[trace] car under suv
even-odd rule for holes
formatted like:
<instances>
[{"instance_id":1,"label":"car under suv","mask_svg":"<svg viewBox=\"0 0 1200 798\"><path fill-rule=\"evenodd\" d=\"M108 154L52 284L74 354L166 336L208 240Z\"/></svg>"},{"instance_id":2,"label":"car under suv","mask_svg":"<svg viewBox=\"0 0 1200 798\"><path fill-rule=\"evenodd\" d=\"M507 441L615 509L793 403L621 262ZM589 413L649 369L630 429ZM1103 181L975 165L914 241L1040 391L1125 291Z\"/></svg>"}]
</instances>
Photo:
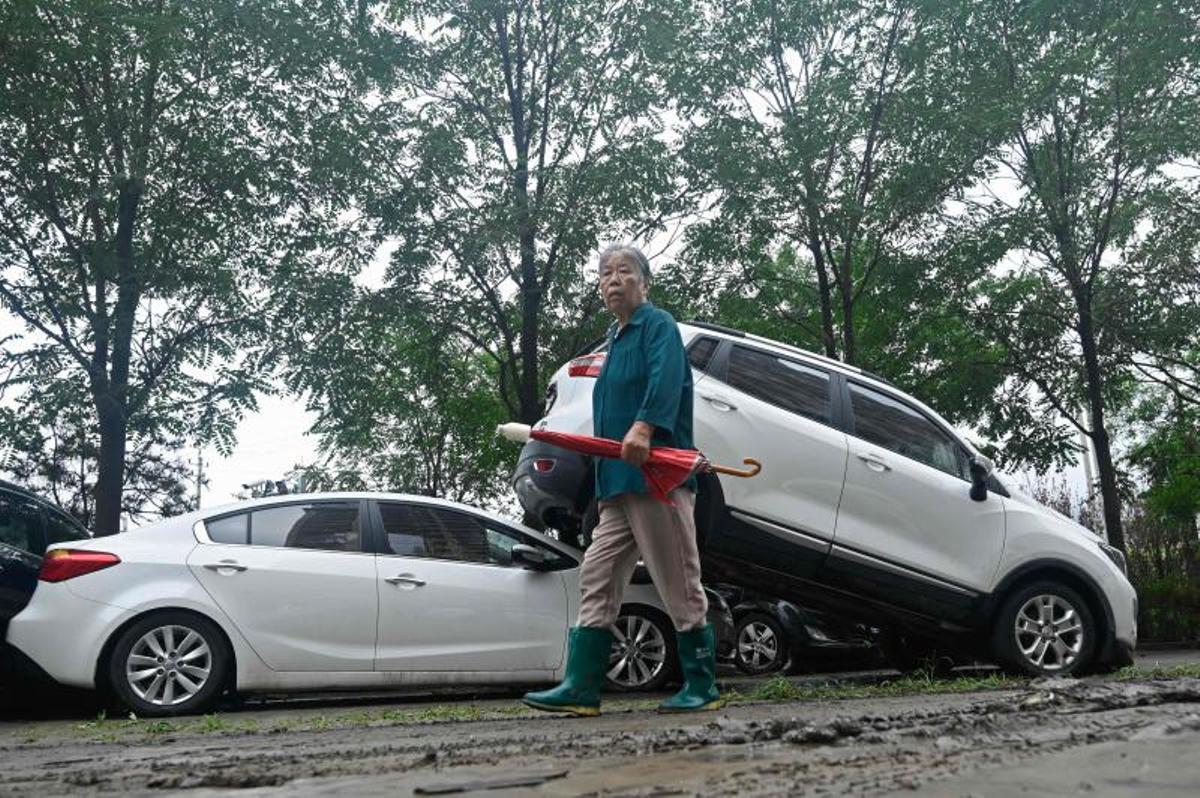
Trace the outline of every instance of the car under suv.
<instances>
[{"instance_id":1,"label":"car under suv","mask_svg":"<svg viewBox=\"0 0 1200 798\"><path fill-rule=\"evenodd\" d=\"M705 579L748 587L884 628L893 650L936 657L952 653L995 661L1009 670L1033 675L1078 673L1129 664L1136 641L1136 595L1125 574L1124 556L1084 527L1027 497L993 474L991 463L930 408L880 378L849 365L761 337L700 322L678 324L695 380L694 426L696 446L713 461L735 464L750 456L762 462L762 472L751 479L701 474L695 510ZM589 459L533 440L523 449L514 478L514 488L527 513L585 545L597 521ZM548 388L546 416L538 426L566 432L592 434L591 393L605 359L601 342L556 371Z\"/></svg>"}]
</instances>

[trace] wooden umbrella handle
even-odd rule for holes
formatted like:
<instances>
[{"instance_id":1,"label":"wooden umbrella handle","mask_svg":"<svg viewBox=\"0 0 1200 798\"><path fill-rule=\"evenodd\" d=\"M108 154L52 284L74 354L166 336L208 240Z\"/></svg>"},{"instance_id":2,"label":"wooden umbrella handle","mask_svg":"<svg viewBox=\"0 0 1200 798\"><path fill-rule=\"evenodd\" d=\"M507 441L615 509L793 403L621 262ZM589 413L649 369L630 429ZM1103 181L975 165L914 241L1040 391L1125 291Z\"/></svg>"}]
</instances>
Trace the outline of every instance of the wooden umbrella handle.
<instances>
[{"instance_id":1,"label":"wooden umbrella handle","mask_svg":"<svg viewBox=\"0 0 1200 798\"><path fill-rule=\"evenodd\" d=\"M758 474L762 469L762 464L757 460L750 458L744 458L743 463L751 467L747 469L741 469L730 466L724 466L716 464L709 464L708 471L744 478L752 477Z\"/></svg>"}]
</instances>

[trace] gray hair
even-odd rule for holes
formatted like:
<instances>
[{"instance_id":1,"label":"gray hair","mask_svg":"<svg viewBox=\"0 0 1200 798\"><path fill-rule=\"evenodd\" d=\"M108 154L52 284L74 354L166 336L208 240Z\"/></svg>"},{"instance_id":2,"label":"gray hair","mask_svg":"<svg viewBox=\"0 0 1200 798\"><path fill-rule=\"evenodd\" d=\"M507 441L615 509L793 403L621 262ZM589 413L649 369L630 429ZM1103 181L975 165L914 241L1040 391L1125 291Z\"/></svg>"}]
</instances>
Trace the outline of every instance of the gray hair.
<instances>
[{"instance_id":1,"label":"gray hair","mask_svg":"<svg viewBox=\"0 0 1200 798\"><path fill-rule=\"evenodd\" d=\"M607 261L616 254L625 255L632 259L638 266L646 283L650 284L651 270L647 256L638 248L630 244L614 244L606 247L599 254L597 265L598 271L603 269Z\"/></svg>"}]
</instances>

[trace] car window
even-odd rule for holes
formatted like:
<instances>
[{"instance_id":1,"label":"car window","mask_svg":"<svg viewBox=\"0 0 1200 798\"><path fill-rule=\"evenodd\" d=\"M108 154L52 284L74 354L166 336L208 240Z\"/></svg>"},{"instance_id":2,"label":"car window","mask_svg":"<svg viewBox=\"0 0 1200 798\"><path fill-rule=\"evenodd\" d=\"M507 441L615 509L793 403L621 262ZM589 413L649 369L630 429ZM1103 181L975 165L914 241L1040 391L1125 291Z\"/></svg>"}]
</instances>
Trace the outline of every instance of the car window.
<instances>
[{"instance_id":1,"label":"car window","mask_svg":"<svg viewBox=\"0 0 1200 798\"><path fill-rule=\"evenodd\" d=\"M796 414L824 423L829 423L831 415L830 392L830 378L826 372L760 351L736 345L729 355L727 382L739 390Z\"/></svg>"},{"instance_id":2,"label":"car window","mask_svg":"<svg viewBox=\"0 0 1200 798\"><path fill-rule=\"evenodd\" d=\"M34 503L20 497L9 494L0 494L0 542L29 553L41 555L45 547L42 542L40 511Z\"/></svg>"},{"instance_id":3,"label":"car window","mask_svg":"<svg viewBox=\"0 0 1200 798\"><path fill-rule=\"evenodd\" d=\"M350 503L326 503L292 504L251 511L250 516L250 545L352 552L361 552L361 533L358 502Z\"/></svg>"},{"instance_id":4,"label":"car window","mask_svg":"<svg viewBox=\"0 0 1200 798\"><path fill-rule=\"evenodd\" d=\"M240 513L235 515L205 521L204 525L209 537L214 543L231 544L249 544L249 513Z\"/></svg>"},{"instance_id":5,"label":"car window","mask_svg":"<svg viewBox=\"0 0 1200 798\"><path fill-rule=\"evenodd\" d=\"M700 371L707 371L719 343L716 339L708 337L700 337L687 348L688 359L692 367Z\"/></svg>"},{"instance_id":6,"label":"car window","mask_svg":"<svg viewBox=\"0 0 1200 798\"><path fill-rule=\"evenodd\" d=\"M44 529L47 546L58 543L88 539L89 535L84 527L77 522L53 510L47 510L44 514Z\"/></svg>"},{"instance_id":7,"label":"car window","mask_svg":"<svg viewBox=\"0 0 1200 798\"><path fill-rule=\"evenodd\" d=\"M485 564L512 565L512 546L522 541L488 525L483 520L470 514L427 505L381 502L379 506L385 535L385 553L401 556L418 557Z\"/></svg>"},{"instance_id":8,"label":"car window","mask_svg":"<svg viewBox=\"0 0 1200 798\"><path fill-rule=\"evenodd\" d=\"M944 431L916 409L886 394L853 383L849 385L854 418L855 436L959 478L967 478L958 444Z\"/></svg>"}]
</instances>

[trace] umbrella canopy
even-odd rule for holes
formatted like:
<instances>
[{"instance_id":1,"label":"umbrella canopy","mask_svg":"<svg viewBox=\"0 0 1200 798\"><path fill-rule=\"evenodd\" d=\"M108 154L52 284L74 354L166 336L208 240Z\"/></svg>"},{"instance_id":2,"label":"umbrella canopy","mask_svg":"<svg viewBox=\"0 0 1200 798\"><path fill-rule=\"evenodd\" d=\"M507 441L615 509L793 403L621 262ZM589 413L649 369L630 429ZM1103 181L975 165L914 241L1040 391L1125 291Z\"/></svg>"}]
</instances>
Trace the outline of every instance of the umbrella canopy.
<instances>
[{"instance_id":1,"label":"umbrella canopy","mask_svg":"<svg viewBox=\"0 0 1200 798\"><path fill-rule=\"evenodd\" d=\"M745 477L755 475L762 466L749 458L744 462L752 467L749 471L713 465L698 450L663 447L652 447L647 460L641 468L650 495L670 505L669 493L681 485L697 472L712 471ZM522 443L532 438L566 449L588 455L617 459L621 456L621 442L603 438L531 428L527 425L511 423L498 426L497 432L508 440Z\"/></svg>"}]
</instances>

